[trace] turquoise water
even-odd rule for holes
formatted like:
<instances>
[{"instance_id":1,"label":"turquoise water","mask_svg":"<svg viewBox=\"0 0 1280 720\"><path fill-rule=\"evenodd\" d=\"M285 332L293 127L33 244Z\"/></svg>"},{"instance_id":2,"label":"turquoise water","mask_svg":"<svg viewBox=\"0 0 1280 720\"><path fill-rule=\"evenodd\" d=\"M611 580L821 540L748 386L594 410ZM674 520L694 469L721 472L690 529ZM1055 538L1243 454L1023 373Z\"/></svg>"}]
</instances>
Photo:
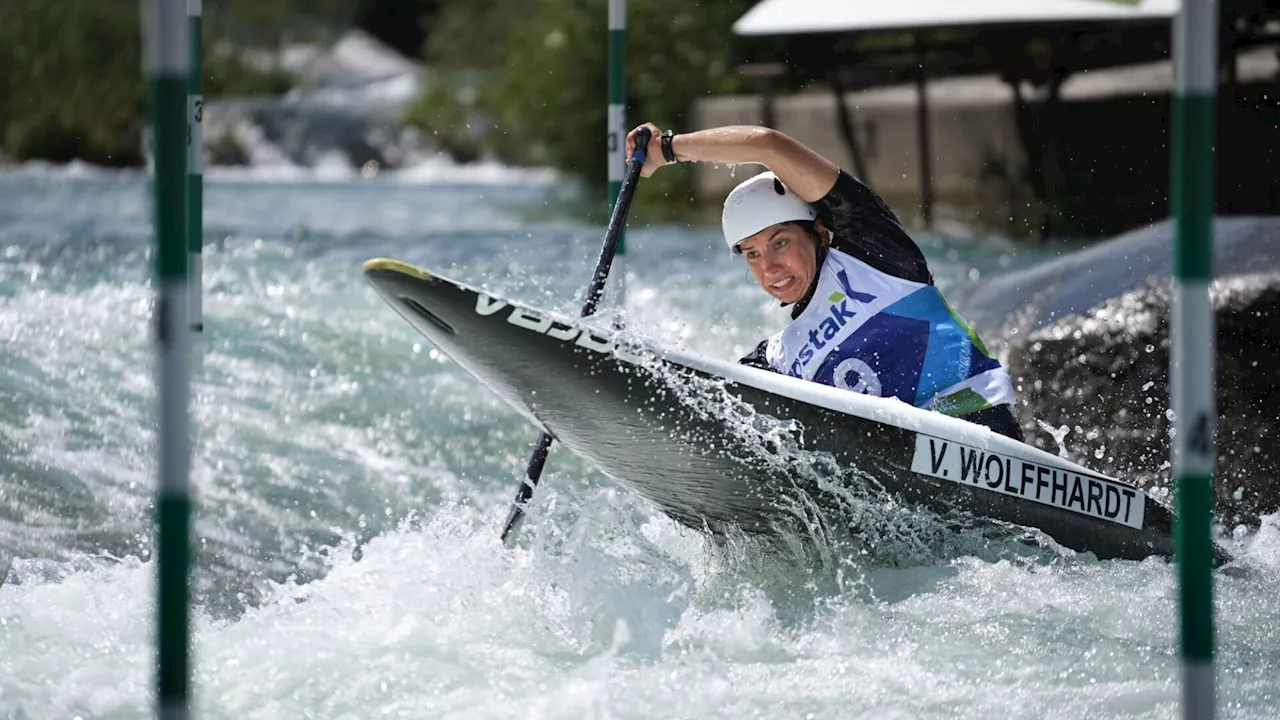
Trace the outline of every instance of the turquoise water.
<instances>
[{"instance_id":1,"label":"turquoise water","mask_svg":"<svg viewBox=\"0 0 1280 720\"><path fill-rule=\"evenodd\" d=\"M193 358L193 482L197 498L194 647L196 708L208 718L394 717L688 718L1168 718L1176 715L1179 681L1175 575L1164 561L1099 562L1072 554L990 551L924 538L895 558L836 553L813 563L747 545L719 549L654 512L566 451L553 451L522 546L506 551L495 537L536 431L427 343L377 298L358 273L364 259L383 256L404 260L543 306L573 312L592 271L604 229L569 216L570 190L514 173L473 182L212 180L206 191L205 327ZM155 456L149 197L139 175L28 169L0 172L0 553L14 560L0 595L0 718L130 718L150 712L154 567L150 560ZM709 227L634 227L628 234L626 320L639 333L713 357L736 358L785 321ZM1280 656L1273 630L1280 603L1280 533L1270 519L1248 545L1236 570L1218 576L1220 717L1271 718L1280 706ZM941 287L953 290L1043 257L994 240L920 237ZM886 507L887 526L905 511ZM931 526L907 523L907 536Z\"/></svg>"}]
</instances>

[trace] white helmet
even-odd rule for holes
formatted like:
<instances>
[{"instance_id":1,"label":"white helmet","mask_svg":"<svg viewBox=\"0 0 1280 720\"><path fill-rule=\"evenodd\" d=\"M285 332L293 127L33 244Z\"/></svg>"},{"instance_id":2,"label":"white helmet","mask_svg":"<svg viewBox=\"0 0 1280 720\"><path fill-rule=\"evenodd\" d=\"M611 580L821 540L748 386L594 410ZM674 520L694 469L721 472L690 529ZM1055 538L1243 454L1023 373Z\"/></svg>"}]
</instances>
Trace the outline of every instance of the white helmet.
<instances>
[{"instance_id":1,"label":"white helmet","mask_svg":"<svg viewBox=\"0 0 1280 720\"><path fill-rule=\"evenodd\" d=\"M799 198L793 191L782 183L772 171L766 171L741 183L729 193L724 202L722 218L722 227L725 239L731 251L743 240L769 227L783 222L816 220L817 213L813 206Z\"/></svg>"}]
</instances>

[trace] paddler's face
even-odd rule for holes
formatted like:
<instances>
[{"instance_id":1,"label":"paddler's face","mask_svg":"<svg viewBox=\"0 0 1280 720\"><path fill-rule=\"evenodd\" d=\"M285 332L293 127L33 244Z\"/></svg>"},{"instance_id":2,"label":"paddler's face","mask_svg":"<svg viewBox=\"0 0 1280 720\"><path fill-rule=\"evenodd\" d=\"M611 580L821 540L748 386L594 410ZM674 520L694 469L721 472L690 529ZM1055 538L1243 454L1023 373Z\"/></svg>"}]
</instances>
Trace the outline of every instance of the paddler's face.
<instances>
[{"instance_id":1,"label":"paddler's face","mask_svg":"<svg viewBox=\"0 0 1280 720\"><path fill-rule=\"evenodd\" d=\"M754 277L764 290L776 299L785 303L795 303L804 296L817 274L817 241L802 226L792 223L784 223L772 226L742 241L738 246ZM825 231L818 224L818 236L825 236Z\"/></svg>"}]
</instances>

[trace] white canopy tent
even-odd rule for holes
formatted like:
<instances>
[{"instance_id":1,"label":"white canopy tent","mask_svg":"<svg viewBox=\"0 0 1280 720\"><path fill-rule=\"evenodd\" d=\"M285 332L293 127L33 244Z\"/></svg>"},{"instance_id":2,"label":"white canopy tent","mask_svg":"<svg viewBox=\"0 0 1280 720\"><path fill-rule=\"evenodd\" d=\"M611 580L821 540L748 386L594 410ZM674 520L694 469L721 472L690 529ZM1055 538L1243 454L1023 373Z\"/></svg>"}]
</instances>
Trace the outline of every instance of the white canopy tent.
<instances>
[{"instance_id":1,"label":"white canopy tent","mask_svg":"<svg viewBox=\"0 0 1280 720\"><path fill-rule=\"evenodd\" d=\"M949 27L1036 24L1045 23L1117 21L1172 17L1178 6L1177 0L1147 0L1136 7L1103 0L898 0L894 2L877 2L870 0L762 0L732 25L734 34L752 36L921 29Z\"/></svg>"},{"instance_id":2,"label":"white canopy tent","mask_svg":"<svg viewBox=\"0 0 1280 720\"><path fill-rule=\"evenodd\" d=\"M1143 0L1134 6L1104 0L762 0L733 24L734 33L741 36L776 36L818 34L835 35L903 31L928 31L946 28L1033 27L1048 25L1148 23L1171 19L1178 10L1179 0ZM919 69L916 74L918 142L920 147L921 213L927 226L931 221L932 207L930 140L927 129L928 107L924 61L920 59ZM837 106L856 167L861 165L860 152L850 129L851 123L837 81Z\"/></svg>"}]
</instances>

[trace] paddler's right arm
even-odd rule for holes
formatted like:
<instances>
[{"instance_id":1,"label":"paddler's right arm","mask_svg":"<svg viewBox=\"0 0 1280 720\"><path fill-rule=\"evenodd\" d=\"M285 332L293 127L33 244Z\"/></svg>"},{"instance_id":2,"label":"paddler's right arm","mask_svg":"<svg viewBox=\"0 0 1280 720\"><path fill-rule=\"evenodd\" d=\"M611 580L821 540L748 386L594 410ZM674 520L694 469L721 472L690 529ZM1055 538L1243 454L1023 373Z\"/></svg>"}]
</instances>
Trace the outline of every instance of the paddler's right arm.
<instances>
[{"instance_id":1,"label":"paddler's right arm","mask_svg":"<svg viewBox=\"0 0 1280 720\"><path fill-rule=\"evenodd\" d=\"M839 173L838 167L811 149L786 134L769 128L740 125L713 128L674 135L670 145L679 162L708 162L724 164L760 164L772 171L803 200L814 204L826 196L835 186ZM650 129L651 137L641 175L648 178L659 168L670 163L665 160L661 148L661 131L650 122L641 126ZM628 157L634 152L634 129L627 137L626 153Z\"/></svg>"},{"instance_id":2,"label":"paddler's right arm","mask_svg":"<svg viewBox=\"0 0 1280 720\"><path fill-rule=\"evenodd\" d=\"M869 187L797 140L779 131L764 127L739 125L713 128L675 135L670 143L678 162L696 161L729 164L760 163L772 171L802 199L814 205L824 226L832 233L831 246L848 253L884 272L916 282L934 284L923 254L882 198ZM659 129L651 123L645 123L651 134L642 175L648 177L660 167L670 164L663 156ZM634 130L627 136L627 155L634 151Z\"/></svg>"}]
</instances>

